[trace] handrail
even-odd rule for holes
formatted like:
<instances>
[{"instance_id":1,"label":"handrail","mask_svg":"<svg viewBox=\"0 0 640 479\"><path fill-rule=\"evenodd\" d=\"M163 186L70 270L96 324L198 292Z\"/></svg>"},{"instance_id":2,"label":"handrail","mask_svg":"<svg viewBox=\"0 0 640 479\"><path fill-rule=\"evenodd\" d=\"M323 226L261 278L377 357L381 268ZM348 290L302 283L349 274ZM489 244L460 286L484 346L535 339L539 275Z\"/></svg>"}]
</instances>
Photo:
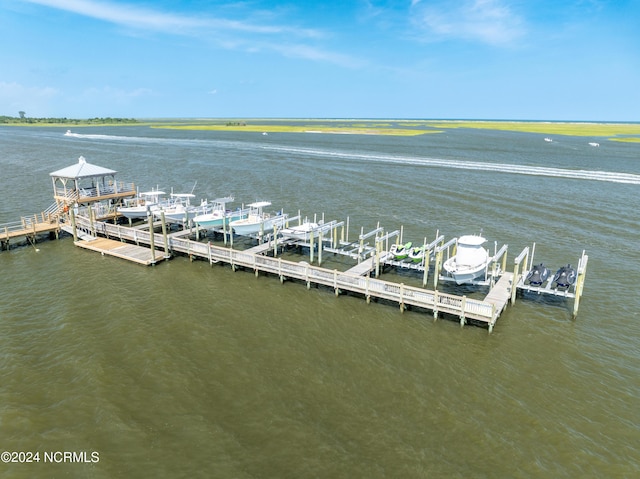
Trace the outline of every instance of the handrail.
<instances>
[{"instance_id":1,"label":"handrail","mask_svg":"<svg viewBox=\"0 0 640 479\"><path fill-rule=\"evenodd\" d=\"M462 297L405 285L374 278L369 278L355 274L270 257L181 238L171 237L166 239L171 250L201 257L213 261L219 261L242 267L280 275L300 280L310 281L339 289L344 289L393 301L403 304L408 304L457 315L472 315L477 319L492 322L493 305L488 302ZM150 244L151 240L151 232L102 222L94 221L93 228L103 234L131 241ZM78 225L91 230L91 224L88 218L80 215L76 219ZM163 245L164 237L161 233L153 233L155 245Z\"/></svg>"}]
</instances>

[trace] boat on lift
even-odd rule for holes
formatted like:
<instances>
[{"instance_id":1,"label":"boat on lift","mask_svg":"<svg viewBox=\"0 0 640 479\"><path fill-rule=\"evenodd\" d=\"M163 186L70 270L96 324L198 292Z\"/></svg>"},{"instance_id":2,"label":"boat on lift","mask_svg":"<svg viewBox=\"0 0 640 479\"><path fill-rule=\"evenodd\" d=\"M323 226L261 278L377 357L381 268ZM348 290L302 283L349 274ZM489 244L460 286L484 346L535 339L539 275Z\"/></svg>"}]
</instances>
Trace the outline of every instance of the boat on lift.
<instances>
[{"instance_id":1,"label":"boat on lift","mask_svg":"<svg viewBox=\"0 0 640 479\"><path fill-rule=\"evenodd\" d=\"M565 290L575 283L576 277L576 272L574 268L569 264L558 269L553 278L552 283L552 287L556 289L561 289Z\"/></svg>"},{"instance_id":2,"label":"boat on lift","mask_svg":"<svg viewBox=\"0 0 640 479\"><path fill-rule=\"evenodd\" d=\"M151 191L139 193L136 197L129 199L125 199L124 206L117 208L117 212L128 219L144 219L155 210L161 207L163 199L162 197L166 193L158 190L153 190Z\"/></svg>"},{"instance_id":3,"label":"boat on lift","mask_svg":"<svg viewBox=\"0 0 640 479\"><path fill-rule=\"evenodd\" d=\"M216 199L211 202L211 210L203 214L198 215L193 218L193 222L197 224L199 227L207 229L220 227L224 224L229 224L230 222L246 218L247 212L240 209L234 210L230 210L226 208L226 204L234 201L234 197L225 197Z\"/></svg>"},{"instance_id":4,"label":"boat on lift","mask_svg":"<svg viewBox=\"0 0 640 479\"><path fill-rule=\"evenodd\" d=\"M207 213L211 210L211 205L205 200L201 200L200 205L192 205L190 200L196 196L191 193L171 193L169 201L153 211L154 217L160 219L163 211L166 221L181 222L187 223L197 216Z\"/></svg>"},{"instance_id":5,"label":"boat on lift","mask_svg":"<svg viewBox=\"0 0 640 479\"><path fill-rule=\"evenodd\" d=\"M545 267L543 263L538 264L540 265L534 265L529 272L525 280L525 283L534 286L541 286L548 278L552 271L549 268Z\"/></svg>"},{"instance_id":6,"label":"boat on lift","mask_svg":"<svg viewBox=\"0 0 640 479\"><path fill-rule=\"evenodd\" d=\"M421 263L423 260L425 256L425 245L420 245L422 246L418 246L410 248L410 250L408 254L408 258L411 262L416 263Z\"/></svg>"},{"instance_id":7,"label":"boat on lift","mask_svg":"<svg viewBox=\"0 0 640 479\"><path fill-rule=\"evenodd\" d=\"M446 272L458 285L472 283L477 279L485 275L491 258L483 245L487 240L483 237L479 235L465 235L458 238L457 243L456 254L445 261L443 267Z\"/></svg>"},{"instance_id":8,"label":"boat on lift","mask_svg":"<svg viewBox=\"0 0 640 479\"><path fill-rule=\"evenodd\" d=\"M302 241L310 241L312 234L314 238L318 239L322 233L330 230L332 225L330 223L326 224L306 221L301 224L283 228L279 231L284 238Z\"/></svg>"},{"instance_id":9,"label":"boat on lift","mask_svg":"<svg viewBox=\"0 0 640 479\"><path fill-rule=\"evenodd\" d=\"M410 251L412 247L412 242L408 242L404 244L393 244L390 248L389 252L392 256L394 260L398 261L402 261L408 258Z\"/></svg>"},{"instance_id":10,"label":"boat on lift","mask_svg":"<svg viewBox=\"0 0 640 479\"><path fill-rule=\"evenodd\" d=\"M286 220L287 215L280 212L274 215L263 212L264 207L271 205L271 202L265 201L260 202L256 202L246 205L250 208L248 215L244 218L236 220L230 222L230 226L236 235L253 235L261 232L270 232L276 227L282 226Z\"/></svg>"}]
</instances>

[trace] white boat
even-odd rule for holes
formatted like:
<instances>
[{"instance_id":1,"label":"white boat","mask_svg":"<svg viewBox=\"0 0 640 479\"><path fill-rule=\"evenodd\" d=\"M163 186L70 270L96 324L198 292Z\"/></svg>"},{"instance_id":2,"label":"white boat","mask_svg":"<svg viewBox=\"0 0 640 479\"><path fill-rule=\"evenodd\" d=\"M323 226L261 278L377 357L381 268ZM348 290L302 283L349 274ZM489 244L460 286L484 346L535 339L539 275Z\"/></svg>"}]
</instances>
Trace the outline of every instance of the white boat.
<instances>
[{"instance_id":1,"label":"white boat","mask_svg":"<svg viewBox=\"0 0 640 479\"><path fill-rule=\"evenodd\" d=\"M600 145L599 143L595 142L589 142L589 145L593 147L599 147Z\"/></svg>"},{"instance_id":2,"label":"white boat","mask_svg":"<svg viewBox=\"0 0 640 479\"><path fill-rule=\"evenodd\" d=\"M163 191L153 190L152 191L139 193L136 197L130 199L126 199L124 206L117 208L117 212L123 216L130 219L141 219L146 218L149 213L153 213L154 210L158 208L162 201L162 196L166 194Z\"/></svg>"},{"instance_id":3,"label":"white boat","mask_svg":"<svg viewBox=\"0 0 640 479\"><path fill-rule=\"evenodd\" d=\"M163 211L166 221L186 223L194 219L194 217L207 213L211 210L211 205L208 204L206 200L202 200L200 205L191 205L191 199L196 195L189 193L171 193L169 202L153 210L154 217L160 219Z\"/></svg>"},{"instance_id":4,"label":"white boat","mask_svg":"<svg viewBox=\"0 0 640 479\"><path fill-rule=\"evenodd\" d=\"M483 246L486 241L484 237L477 235L465 235L458 238L456 254L444 262L443 269L454 279L457 284L471 283L485 274L487 270L490 259L488 252Z\"/></svg>"},{"instance_id":5,"label":"white boat","mask_svg":"<svg viewBox=\"0 0 640 479\"><path fill-rule=\"evenodd\" d=\"M234 210L226 210L226 203L234 201L234 197L226 197L213 200L211 203L211 210L207 213L198 215L193 218L193 222L202 228L208 229L220 227L233 221L246 218L247 212L240 209Z\"/></svg>"},{"instance_id":6,"label":"white boat","mask_svg":"<svg viewBox=\"0 0 640 479\"><path fill-rule=\"evenodd\" d=\"M546 142L550 142L554 141L550 138L546 137L545 139L544 137L544 141Z\"/></svg>"},{"instance_id":7,"label":"white boat","mask_svg":"<svg viewBox=\"0 0 640 479\"><path fill-rule=\"evenodd\" d=\"M331 224L320 224L313 222L304 222L304 223L286 228L282 228L280 232L284 238L293 239L301 241L309 241L313 233L315 240L319 238L321 234L331 229Z\"/></svg>"},{"instance_id":8,"label":"white boat","mask_svg":"<svg viewBox=\"0 0 640 479\"><path fill-rule=\"evenodd\" d=\"M264 200L263 202L257 202L247 205L250 209L246 218L236 220L230 222L230 226L236 235L253 235L262 232L269 232L273 230L275 226L281 226L286 220L287 214L277 214L273 216L263 212L263 208L272 204Z\"/></svg>"}]
</instances>

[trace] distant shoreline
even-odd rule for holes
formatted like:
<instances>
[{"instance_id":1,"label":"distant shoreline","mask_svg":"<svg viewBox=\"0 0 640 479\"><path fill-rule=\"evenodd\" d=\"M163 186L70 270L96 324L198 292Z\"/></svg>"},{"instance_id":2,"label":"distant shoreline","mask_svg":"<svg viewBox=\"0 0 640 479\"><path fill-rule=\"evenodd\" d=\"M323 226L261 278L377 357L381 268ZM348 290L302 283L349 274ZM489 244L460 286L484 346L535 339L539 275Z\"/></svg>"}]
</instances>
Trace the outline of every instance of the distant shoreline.
<instances>
[{"instance_id":1,"label":"distant shoreline","mask_svg":"<svg viewBox=\"0 0 640 479\"><path fill-rule=\"evenodd\" d=\"M153 128L161 128L187 130L196 130L275 133L281 132L294 133L323 133L410 136L440 133L453 129L465 128L520 132L525 133L539 133L546 136L572 136L595 137L619 141L640 142L640 123L616 123L529 121L458 120L365 120L361 119L347 120L306 119L302 120L272 119L274 120L261 119L227 122L223 120L200 120L190 121L186 119L174 122L151 124Z\"/></svg>"},{"instance_id":2,"label":"distant shoreline","mask_svg":"<svg viewBox=\"0 0 640 479\"><path fill-rule=\"evenodd\" d=\"M547 137L560 136L571 136L594 137L625 142L640 142L640 123L584 122L555 121L493 120L470 120L360 119L182 119L136 119L100 118L86 120L50 119L25 119L11 118L11 122L0 122L0 125L15 126L29 126L76 128L99 126L146 126L166 129L247 132L267 134L274 133L310 133L407 136L442 133L452 129L479 129L528 133L538 133Z\"/></svg>"}]
</instances>

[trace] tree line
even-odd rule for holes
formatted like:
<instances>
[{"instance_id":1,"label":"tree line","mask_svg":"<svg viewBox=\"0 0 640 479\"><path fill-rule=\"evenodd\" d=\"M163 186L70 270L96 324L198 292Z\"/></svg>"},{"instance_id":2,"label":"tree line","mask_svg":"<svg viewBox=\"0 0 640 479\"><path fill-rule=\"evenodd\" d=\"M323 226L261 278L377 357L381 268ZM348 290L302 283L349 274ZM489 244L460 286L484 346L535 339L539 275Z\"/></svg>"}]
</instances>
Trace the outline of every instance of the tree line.
<instances>
[{"instance_id":1,"label":"tree line","mask_svg":"<svg viewBox=\"0 0 640 479\"><path fill-rule=\"evenodd\" d=\"M55 118L34 118L24 116L21 111L21 117L0 116L0 124L80 124L84 125L101 124L125 124L138 123L138 120L126 118L113 118L111 117L83 119Z\"/></svg>"}]
</instances>

